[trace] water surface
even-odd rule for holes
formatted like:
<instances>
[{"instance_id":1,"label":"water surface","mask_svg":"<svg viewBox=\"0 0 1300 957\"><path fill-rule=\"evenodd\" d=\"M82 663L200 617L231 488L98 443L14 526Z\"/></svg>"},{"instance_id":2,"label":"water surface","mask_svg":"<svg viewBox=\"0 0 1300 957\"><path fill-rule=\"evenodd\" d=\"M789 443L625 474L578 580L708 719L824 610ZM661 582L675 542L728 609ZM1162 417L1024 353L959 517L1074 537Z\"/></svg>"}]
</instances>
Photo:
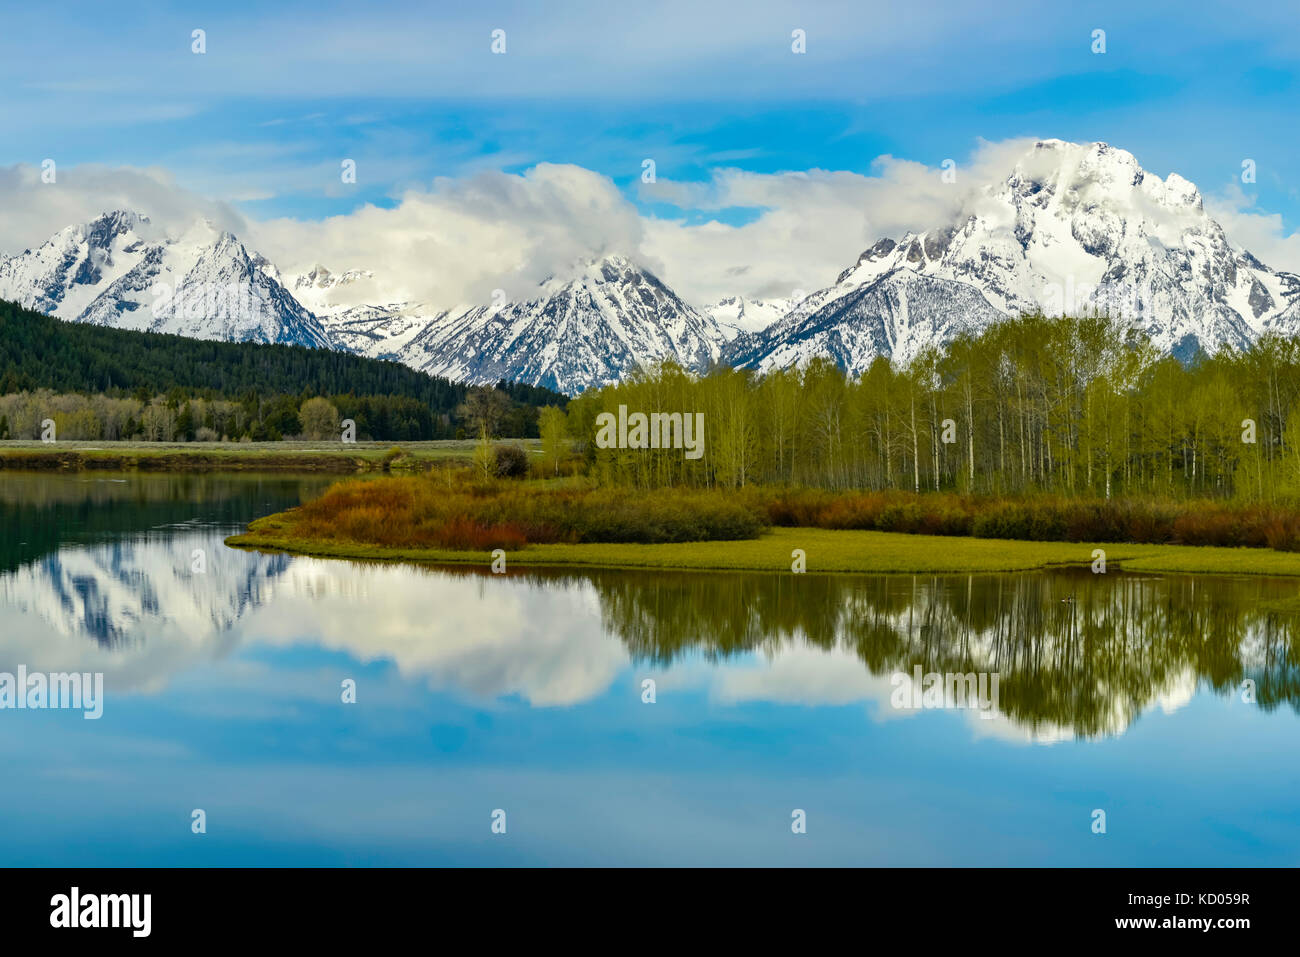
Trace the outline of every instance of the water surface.
<instances>
[{"instance_id":1,"label":"water surface","mask_svg":"<svg viewBox=\"0 0 1300 957\"><path fill-rule=\"evenodd\" d=\"M1274 604L1300 595L1295 580L1053 572L1015 575L887 576L538 571L509 573L307 559L226 549L221 540L252 518L316 495L329 479L274 476L0 475L0 672L103 671L107 688L103 718L87 722L78 711L0 711L0 757L11 785L0 792L0 865L402 864L1293 865L1300 861L1299 622ZM996 673L999 697L993 708L894 708L895 673ZM193 809L206 811L207 834L191 833ZM807 833L791 833L793 810L806 812ZM506 834L491 833L495 810L505 811ZM1106 811L1106 834L1093 833L1094 811ZM356 704L340 700L347 679L356 682Z\"/></svg>"}]
</instances>

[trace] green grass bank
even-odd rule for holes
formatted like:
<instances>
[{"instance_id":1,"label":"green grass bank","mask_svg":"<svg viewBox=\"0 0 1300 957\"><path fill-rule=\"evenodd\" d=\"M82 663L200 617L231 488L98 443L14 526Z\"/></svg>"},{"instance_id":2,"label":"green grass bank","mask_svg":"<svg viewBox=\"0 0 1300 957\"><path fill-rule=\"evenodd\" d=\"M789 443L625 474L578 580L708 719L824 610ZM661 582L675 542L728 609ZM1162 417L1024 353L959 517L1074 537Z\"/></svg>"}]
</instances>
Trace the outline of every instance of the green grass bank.
<instances>
[{"instance_id":1,"label":"green grass bank","mask_svg":"<svg viewBox=\"0 0 1300 957\"><path fill-rule=\"evenodd\" d=\"M805 552L807 573L987 573L1035 570L1057 566L1089 566L1096 548L1104 549L1108 568L1132 572L1300 576L1300 554L1256 549L1195 546L1016 541L809 528L773 528L754 539L650 544L628 543L535 544L507 552L507 566L589 566L658 569L732 570L790 572L795 548ZM390 547L302 538L283 513L254 521L246 533L228 538L227 545L321 557L451 564L491 564L491 552L435 548Z\"/></svg>"}]
</instances>

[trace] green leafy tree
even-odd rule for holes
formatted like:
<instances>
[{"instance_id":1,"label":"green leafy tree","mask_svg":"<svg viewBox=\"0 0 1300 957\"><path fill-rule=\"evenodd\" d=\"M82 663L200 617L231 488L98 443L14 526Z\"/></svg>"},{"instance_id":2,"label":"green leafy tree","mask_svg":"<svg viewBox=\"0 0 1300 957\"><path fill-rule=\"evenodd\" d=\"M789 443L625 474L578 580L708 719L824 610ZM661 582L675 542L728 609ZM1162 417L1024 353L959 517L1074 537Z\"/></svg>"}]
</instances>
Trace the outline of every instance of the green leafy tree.
<instances>
[{"instance_id":1,"label":"green leafy tree","mask_svg":"<svg viewBox=\"0 0 1300 957\"><path fill-rule=\"evenodd\" d=\"M495 456L491 440L485 426L481 426L479 440L475 447L472 461L475 469L479 476L485 480L492 478L495 471Z\"/></svg>"},{"instance_id":2,"label":"green leafy tree","mask_svg":"<svg viewBox=\"0 0 1300 957\"><path fill-rule=\"evenodd\" d=\"M551 468L553 474L558 476L560 463L568 448L568 427L567 416L562 409L552 406L544 406L539 413L539 428L544 459Z\"/></svg>"},{"instance_id":3,"label":"green leafy tree","mask_svg":"<svg viewBox=\"0 0 1300 957\"><path fill-rule=\"evenodd\" d=\"M315 440L337 439L340 435L340 419L339 410L327 399L320 397L313 397L303 402L299 410L299 420L304 438Z\"/></svg>"}]
</instances>

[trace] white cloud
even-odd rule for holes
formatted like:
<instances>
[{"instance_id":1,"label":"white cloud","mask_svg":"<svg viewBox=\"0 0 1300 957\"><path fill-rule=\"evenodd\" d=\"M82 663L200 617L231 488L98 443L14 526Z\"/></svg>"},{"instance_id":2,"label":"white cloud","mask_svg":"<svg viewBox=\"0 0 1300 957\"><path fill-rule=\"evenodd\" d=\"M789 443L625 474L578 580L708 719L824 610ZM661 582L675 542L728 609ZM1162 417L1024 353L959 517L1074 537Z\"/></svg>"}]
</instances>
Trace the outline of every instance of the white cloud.
<instances>
[{"instance_id":1,"label":"white cloud","mask_svg":"<svg viewBox=\"0 0 1300 957\"><path fill-rule=\"evenodd\" d=\"M1025 141L982 145L959 171L957 184L945 183L937 169L887 156L877 159L871 174L821 170L767 174L721 169L708 183L659 182L642 188L644 200L673 203L684 211L680 219L644 218L609 178L577 166L542 164L518 175L487 171L462 180L439 179L430 190L409 190L391 210L370 206L314 224L282 219L254 225L249 236L254 245L289 274L304 271L318 261L332 270L365 269L375 273L375 282L349 287L349 302L420 301L437 308L488 301L498 287L511 299L529 296L543 279L569 271L577 260L613 253L634 256L690 301L702 305L729 295L781 297L826 286L876 239L949 221L971 202L977 186L1008 167ZM688 222L687 213L735 208L763 210L754 221L736 227L719 221Z\"/></svg>"},{"instance_id":2,"label":"white cloud","mask_svg":"<svg viewBox=\"0 0 1300 957\"><path fill-rule=\"evenodd\" d=\"M644 217L609 177L575 165L540 164L519 175L490 170L405 191L390 209L371 205L317 222L288 219L249 221L231 206L182 187L167 170L86 166L59 169L57 185L41 184L39 168L27 164L0 169L0 250L13 253L38 244L69 223L85 222L104 210L125 206L151 216L158 229L177 235L201 215L234 232L291 276L319 262L332 270L368 269L376 278L350 286L345 304L414 301L435 309L490 301L496 288L512 299L532 296L541 280L568 272L580 260L617 252L638 259L689 301L703 306L731 294L763 299L823 288L875 241L952 222L980 202L980 186L1003 179L1032 140L979 143L969 157L957 159L956 183L944 182L939 168L889 156L878 157L868 173L816 169L765 174L723 168L701 183L664 180L640 187L639 199L677 206L679 217ZM1300 271L1300 234L1285 234L1281 216L1256 211L1241 189L1231 186L1205 204L1234 241L1273 267ZM729 225L737 209L757 213L748 223Z\"/></svg>"},{"instance_id":3,"label":"white cloud","mask_svg":"<svg viewBox=\"0 0 1300 957\"><path fill-rule=\"evenodd\" d=\"M763 209L756 220L737 227L715 220L696 226L680 220L648 220L645 252L666 265L664 279L690 301L705 304L736 293L757 298L790 296L795 289L810 291L828 286L875 240L950 222L975 200L978 186L1003 176L1032 140L1013 140L995 144L981 143L972 158L958 165L956 183L944 182L938 169L888 156L877 158L870 175L841 171L814 170L761 175L733 169L718 171L708 184L688 184L663 181L644 187L644 198L677 204L685 208L710 211L739 207Z\"/></svg>"},{"instance_id":4,"label":"white cloud","mask_svg":"<svg viewBox=\"0 0 1300 957\"><path fill-rule=\"evenodd\" d=\"M1300 272L1300 233L1286 234L1280 214L1272 214L1254 210L1254 197L1247 195L1236 182L1230 183L1219 197L1206 197L1204 203L1207 212L1220 223L1231 242L1249 251L1269 268Z\"/></svg>"},{"instance_id":5,"label":"white cloud","mask_svg":"<svg viewBox=\"0 0 1300 957\"><path fill-rule=\"evenodd\" d=\"M518 695L536 707L567 706L587 701L606 692L629 661L625 646L609 637L601 626L597 597L590 583L558 588L524 580L489 580L407 566L356 566L335 561L297 558L276 583L275 600L255 609L240 626L241 637L273 645L296 644L309 634L312 644L343 652L356 661L390 660L405 679L422 679L432 688L460 690L484 699Z\"/></svg>"},{"instance_id":6,"label":"white cloud","mask_svg":"<svg viewBox=\"0 0 1300 957\"><path fill-rule=\"evenodd\" d=\"M43 183L40 166L20 164L0 168L0 252L12 255L37 246L68 225L84 223L111 209L130 209L149 217L157 231L177 235L200 217L211 219L215 225L241 235L247 228L246 219L227 203L208 199L179 185L168 171L156 168L108 167L98 165L54 166L55 183Z\"/></svg>"},{"instance_id":7,"label":"white cloud","mask_svg":"<svg viewBox=\"0 0 1300 957\"><path fill-rule=\"evenodd\" d=\"M637 211L608 178L577 166L541 164L520 175L486 171L463 180L439 179L430 190L408 190L394 209L370 206L314 224L284 218L254 225L249 236L255 246L287 272L299 272L318 261L333 270L370 269L377 275L373 287L355 291L385 302L411 300L440 307L489 301L493 290L501 287L509 299L526 295L550 275L567 271L576 260L614 253L631 253L641 248L643 227Z\"/></svg>"}]
</instances>

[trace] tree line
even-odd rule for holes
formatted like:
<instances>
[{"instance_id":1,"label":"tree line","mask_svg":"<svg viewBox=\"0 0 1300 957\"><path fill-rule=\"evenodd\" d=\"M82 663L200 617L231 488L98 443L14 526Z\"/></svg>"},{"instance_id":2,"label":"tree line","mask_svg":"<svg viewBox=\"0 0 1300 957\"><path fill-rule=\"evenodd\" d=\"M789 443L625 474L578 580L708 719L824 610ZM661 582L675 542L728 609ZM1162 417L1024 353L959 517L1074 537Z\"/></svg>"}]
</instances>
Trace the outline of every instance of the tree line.
<instances>
[{"instance_id":1,"label":"tree line","mask_svg":"<svg viewBox=\"0 0 1300 957\"><path fill-rule=\"evenodd\" d=\"M489 394L502 411L493 420L493 435L521 438L538 436L538 408L514 401L496 387L472 387L468 394L471 400L448 413L437 414L425 403L406 396L353 396L260 395L254 391L237 400L188 397L181 389L153 397L142 391L128 397L37 390L0 395L0 439L42 439L47 423L53 423L55 439L68 440L140 441L171 442L317 440L341 439L344 421L351 420L357 441L418 441L473 437L481 430L474 406L478 394Z\"/></svg>"},{"instance_id":2,"label":"tree line","mask_svg":"<svg viewBox=\"0 0 1300 957\"><path fill-rule=\"evenodd\" d=\"M335 406L341 419L355 420L359 439L406 441L471 437L480 429L475 409L485 404L482 393L491 395L493 429L502 436L536 437L538 409L566 402L566 397L547 389L502 381L493 387L471 386L422 373L399 364L322 349L255 343L216 342L67 322L0 300L0 438L38 438L42 420L54 420L60 437L93 439L198 440L215 438L273 440L306 434L301 418L303 403L316 396Z\"/></svg>"},{"instance_id":3,"label":"tree line","mask_svg":"<svg viewBox=\"0 0 1300 957\"><path fill-rule=\"evenodd\" d=\"M605 481L644 487L678 484L705 486L793 485L838 489L940 490L997 495L1043 492L1074 496L1243 497L1268 501L1300 491L1300 342L1277 334L1264 335L1249 351L1227 349L1185 364L1157 350L1142 332L1107 316L1055 317L1036 315L1008 319L923 352L904 365L880 356L857 378L825 359L763 375L724 367L696 377L669 363L643 370L621 383L585 393L568 404L566 425L593 475ZM701 460L687 460L679 449L596 448L596 417L622 405L635 412L704 412L707 447Z\"/></svg>"}]
</instances>

